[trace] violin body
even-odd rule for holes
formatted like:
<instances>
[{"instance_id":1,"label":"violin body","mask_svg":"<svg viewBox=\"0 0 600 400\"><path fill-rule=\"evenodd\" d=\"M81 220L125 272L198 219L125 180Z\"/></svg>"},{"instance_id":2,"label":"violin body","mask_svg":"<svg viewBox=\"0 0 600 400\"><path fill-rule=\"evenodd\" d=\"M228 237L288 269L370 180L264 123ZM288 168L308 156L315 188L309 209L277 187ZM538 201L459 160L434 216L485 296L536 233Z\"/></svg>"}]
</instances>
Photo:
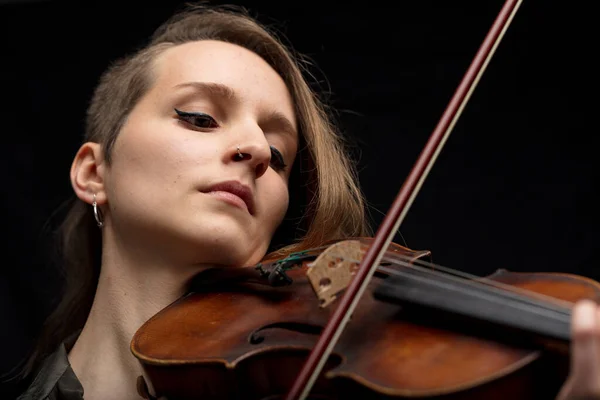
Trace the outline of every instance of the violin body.
<instances>
[{"instance_id":1,"label":"violin body","mask_svg":"<svg viewBox=\"0 0 600 400\"><path fill-rule=\"evenodd\" d=\"M286 272L294 283L277 287L244 280L212 281L162 310L139 329L131 343L131 351L141 361L155 395L172 399L255 399L280 398L286 393L337 305L335 301L323 308L307 276L312 264L303 262ZM466 324L453 322L420 309L378 299L372 295L389 276L382 272L374 276L365 295L361 299L311 391L309 398L337 399L342 398L513 399L552 398L566 377L569 358L565 352L553 351L539 343L504 340L493 335L498 329L489 329L490 336L481 331L469 331ZM541 273L516 273L500 270L485 279L568 301L600 297L600 285L589 279L567 274ZM397 251L420 258L428 256L429 252L415 252L395 245Z\"/></svg>"}]
</instances>

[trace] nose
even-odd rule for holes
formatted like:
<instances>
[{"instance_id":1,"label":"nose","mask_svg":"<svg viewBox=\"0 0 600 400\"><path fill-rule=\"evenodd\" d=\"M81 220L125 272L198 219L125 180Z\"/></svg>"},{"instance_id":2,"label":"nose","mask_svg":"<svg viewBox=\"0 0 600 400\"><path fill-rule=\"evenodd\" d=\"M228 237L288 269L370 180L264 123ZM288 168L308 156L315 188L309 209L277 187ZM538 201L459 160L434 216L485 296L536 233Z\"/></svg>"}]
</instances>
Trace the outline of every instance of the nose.
<instances>
[{"instance_id":1,"label":"nose","mask_svg":"<svg viewBox=\"0 0 600 400\"><path fill-rule=\"evenodd\" d=\"M264 134L260 128L256 127L253 130L253 134L240 135L236 137L237 143L232 146L227 157L234 162L242 162L247 163L249 167L253 170L256 178L262 177L267 170L271 160L271 151L270 146Z\"/></svg>"}]
</instances>

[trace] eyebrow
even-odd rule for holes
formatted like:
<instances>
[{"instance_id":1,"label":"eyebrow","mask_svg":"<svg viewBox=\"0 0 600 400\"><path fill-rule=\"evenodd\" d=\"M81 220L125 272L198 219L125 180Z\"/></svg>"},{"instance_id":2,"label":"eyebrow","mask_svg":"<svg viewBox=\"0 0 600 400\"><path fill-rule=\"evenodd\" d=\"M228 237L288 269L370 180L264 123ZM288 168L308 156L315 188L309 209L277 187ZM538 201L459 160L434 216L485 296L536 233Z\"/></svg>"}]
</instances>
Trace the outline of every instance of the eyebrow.
<instances>
[{"instance_id":1,"label":"eyebrow","mask_svg":"<svg viewBox=\"0 0 600 400\"><path fill-rule=\"evenodd\" d=\"M196 92L224 99L224 100L235 101L239 100L239 97L231 87L223 84L211 82L185 82L173 87L177 89L188 88L193 88ZM285 132L294 136L298 136L298 133L291 121L282 113L276 110L272 110L268 115L267 121L274 122Z\"/></svg>"},{"instance_id":2,"label":"eyebrow","mask_svg":"<svg viewBox=\"0 0 600 400\"><path fill-rule=\"evenodd\" d=\"M234 100L238 98L234 90L228 86L222 84L210 82L186 82L175 86L176 89L187 88L192 88L198 92L203 93L217 97L221 97L227 100Z\"/></svg>"}]
</instances>

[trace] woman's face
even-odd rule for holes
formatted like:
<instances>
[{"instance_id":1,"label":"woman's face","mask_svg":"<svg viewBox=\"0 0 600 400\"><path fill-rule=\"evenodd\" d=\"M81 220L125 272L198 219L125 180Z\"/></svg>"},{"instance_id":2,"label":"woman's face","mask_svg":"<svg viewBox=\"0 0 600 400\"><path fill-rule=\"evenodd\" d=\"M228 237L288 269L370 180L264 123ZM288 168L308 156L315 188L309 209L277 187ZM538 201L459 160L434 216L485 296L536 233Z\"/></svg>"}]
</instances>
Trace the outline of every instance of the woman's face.
<instances>
[{"instance_id":1,"label":"woman's face","mask_svg":"<svg viewBox=\"0 0 600 400\"><path fill-rule=\"evenodd\" d=\"M115 143L110 167L106 168L104 179L112 229L117 240L159 257L175 257L184 262L240 266L254 264L262 258L277 227L285 215L288 204L288 178L297 149L298 137L294 109L290 93L280 76L259 56L239 46L217 41L199 41L176 46L165 51L156 59L153 86L131 112Z\"/></svg>"}]
</instances>

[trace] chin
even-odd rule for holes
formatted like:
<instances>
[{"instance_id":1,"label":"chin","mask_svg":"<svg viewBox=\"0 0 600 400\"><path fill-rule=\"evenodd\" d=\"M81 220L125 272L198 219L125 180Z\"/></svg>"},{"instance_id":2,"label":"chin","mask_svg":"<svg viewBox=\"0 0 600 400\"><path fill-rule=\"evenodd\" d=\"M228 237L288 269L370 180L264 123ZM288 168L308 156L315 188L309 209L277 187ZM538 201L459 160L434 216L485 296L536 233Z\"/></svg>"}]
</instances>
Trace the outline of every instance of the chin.
<instances>
[{"instance_id":1,"label":"chin","mask_svg":"<svg viewBox=\"0 0 600 400\"><path fill-rule=\"evenodd\" d=\"M239 224L226 224L215 221L212 223L203 224L200 230L192 228L193 234L187 237L187 241L191 242L195 249L194 253L201 263L207 263L228 266L240 267L249 266L258 263L262 257L260 251L263 247L265 252L268 246L263 245L255 239L261 234L249 228L245 228Z\"/></svg>"}]
</instances>

